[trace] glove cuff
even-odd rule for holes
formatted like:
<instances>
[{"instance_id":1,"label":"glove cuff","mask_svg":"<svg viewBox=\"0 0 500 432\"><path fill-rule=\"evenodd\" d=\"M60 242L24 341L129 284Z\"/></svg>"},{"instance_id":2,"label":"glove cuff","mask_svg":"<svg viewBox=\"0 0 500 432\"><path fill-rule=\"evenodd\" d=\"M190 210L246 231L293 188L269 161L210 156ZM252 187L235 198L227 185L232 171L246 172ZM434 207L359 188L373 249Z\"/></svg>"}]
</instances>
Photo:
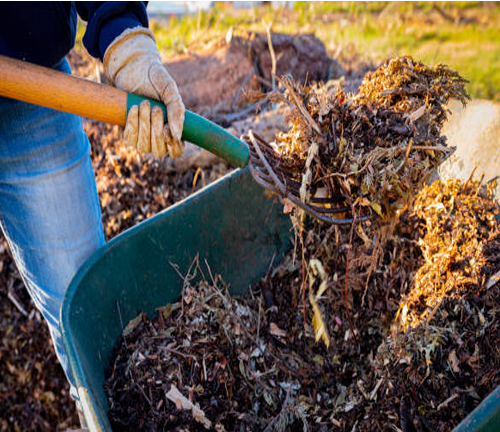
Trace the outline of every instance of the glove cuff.
<instances>
[{"instance_id":1,"label":"glove cuff","mask_svg":"<svg viewBox=\"0 0 500 432\"><path fill-rule=\"evenodd\" d=\"M109 82L114 85L116 76L121 70L131 62L142 56L149 55L156 57L162 63L153 32L147 28L139 26L127 29L114 39L105 52L103 61L104 71Z\"/></svg>"}]
</instances>

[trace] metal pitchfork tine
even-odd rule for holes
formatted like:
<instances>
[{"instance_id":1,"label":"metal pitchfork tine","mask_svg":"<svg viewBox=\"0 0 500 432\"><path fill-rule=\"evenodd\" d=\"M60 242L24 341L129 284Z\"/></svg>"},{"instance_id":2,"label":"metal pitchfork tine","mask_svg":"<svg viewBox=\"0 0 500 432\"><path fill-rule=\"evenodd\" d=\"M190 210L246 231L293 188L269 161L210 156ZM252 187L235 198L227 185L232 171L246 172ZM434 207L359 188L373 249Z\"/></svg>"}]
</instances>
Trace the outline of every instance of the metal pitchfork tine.
<instances>
[{"instance_id":1,"label":"metal pitchfork tine","mask_svg":"<svg viewBox=\"0 0 500 432\"><path fill-rule=\"evenodd\" d=\"M306 203L301 200L299 196L300 184L291 178L291 172L284 167L274 149L262 138L254 132L250 131L242 139L249 145L250 151L250 159L249 168L255 181L264 188L287 199L310 215L322 221L339 225L351 224L355 221L352 217L348 218L338 218L331 215L336 215L340 213L348 213L351 209L345 206L339 207L333 207L332 204L339 204L345 202L342 197L311 197L310 203ZM365 220L369 217L367 216L356 217L357 222Z\"/></svg>"}]
</instances>

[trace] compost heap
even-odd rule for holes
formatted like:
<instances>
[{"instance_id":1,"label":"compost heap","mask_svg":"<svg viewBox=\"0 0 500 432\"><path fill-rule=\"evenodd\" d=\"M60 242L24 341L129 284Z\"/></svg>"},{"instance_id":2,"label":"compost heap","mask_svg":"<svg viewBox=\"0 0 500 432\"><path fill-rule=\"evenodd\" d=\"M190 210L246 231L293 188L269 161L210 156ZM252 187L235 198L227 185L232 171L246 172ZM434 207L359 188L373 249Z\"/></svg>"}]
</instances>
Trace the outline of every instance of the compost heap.
<instances>
[{"instance_id":1,"label":"compost heap","mask_svg":"<svg viewBox=\"0 0 500 432\"><path fill-rule=\"evenodd\" d=\"M363 249L363 238L354 235L350 248L341 243L350 236L350 228L309 222L303 262L300 258L300 247L294 248L244 299L230 297L221 278L201 278L205 281L195 283L193 269L185 279L181 301L159 309L157 318L149 320L142 314L128 324L116 349L106 386L110 404L110 417L114 430L175 431L304 431L357 430L448 431L458 424L500 381L500 308L500 290L491 276L500 268L500 232L495 221L498 211L489 186L485 188L478 183L452 180L426 186L417 198L414 214L404 216L385 246L378 268L369 274L369 262L348 261L349 249ZM318 308L330 343L317 343L317 333L311 323ZM305 281L316 305L302 301ZM197 261L193 265L199 277L201 269ZM308 269L304 282L302 262Z\"/></svg>"},{"instance_id":2,"label":"compost heap","mask_svg":"<svg viewBox=\"0 0 500 432\"><path fill-rule=\"evenodd\" d=\"M410 57L389 58L374 73L367 73L357 93L347 95L341 88L315 84L303 86L286 77L281 79L285 92L271 94L270 99L290 106L289 132L279 134L271 145L294 180L301 184L300 199L306 203L316 194L343 197L356 215L378 214L392 217L397 210L406 207L413 196L430 177L434 170L451 152L441 134L441 128L447 116L446 103L453 97L465 103L469 99L464 88L466 81L457 73L442 65L431 67L415 61Z\"/></svg>"}]
</instances>

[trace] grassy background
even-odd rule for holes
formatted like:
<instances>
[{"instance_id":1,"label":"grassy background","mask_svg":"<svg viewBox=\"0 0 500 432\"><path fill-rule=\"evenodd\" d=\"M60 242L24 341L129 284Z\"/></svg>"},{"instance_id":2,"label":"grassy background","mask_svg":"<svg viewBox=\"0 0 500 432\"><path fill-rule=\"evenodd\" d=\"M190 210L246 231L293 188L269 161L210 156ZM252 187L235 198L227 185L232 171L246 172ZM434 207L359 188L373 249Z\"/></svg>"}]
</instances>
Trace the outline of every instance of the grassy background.
<instances>
[{"instance_id":1,"label":"grassy background","mask_svg":"<svg viewBox=\"0 0 500 432\"><path fill-rule=\"evenodd\" d=\"M159 17L151 20L151 27L155 33L162 53L166 56L192 49L225 34L232 27L235 34L245 30L265 31L263 21L272 22L272 31L289 33L312 32L323 41L329 53L333 56L357 55L377 63L391 55L411 55L415 58L429 64L444 63L457 70L470 81L467 89L473 97L500 100L500 5L496 3L466 2L314 2L296 2L291 9L274 9L270 6L262 6L244 10L236 10L226 4L218 4L210 11L182 17Z\"/></svg>"}]
</instances>

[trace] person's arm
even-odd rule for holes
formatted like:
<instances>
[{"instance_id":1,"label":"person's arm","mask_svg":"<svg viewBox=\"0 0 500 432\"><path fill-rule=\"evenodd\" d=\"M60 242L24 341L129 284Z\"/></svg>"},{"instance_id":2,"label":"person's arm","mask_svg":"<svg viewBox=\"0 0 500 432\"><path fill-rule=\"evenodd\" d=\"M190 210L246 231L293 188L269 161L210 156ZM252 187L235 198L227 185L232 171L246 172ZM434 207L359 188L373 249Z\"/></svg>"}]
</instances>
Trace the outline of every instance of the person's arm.
<instances>
[{"instance_id":1,"label":"person's arm","mask_svg":"<svg viewBox=\"0 0 500 432\"><path fill-rule=\"evenodd\" d=\"M103 60L107 48L118 36L128 29L140 26L148 29L148 19L145 2L100 2L78 1L75 3L77 12L81 19L87 22L87 27L83 39L83 43L90 55L101 60Z\"/></svg>"},{"instance_id":2,"label":"person's arm","mask_svg":"<svg viewBox=\"0 0 500 432\"><path fill-rule=\"evenodd\" d=\"M169 156L176 157L184 153L184 145L181 140L185 109L176 84L162 63L153 33L148 28L148 20L145 2L76 2L77 11L81 18L89 22L82 42L91 55L102 60L107 78L111 84L126 91L162 101L167 107L168 124L164 124L163 111L158 107L151 108L149 102L143 102L139 107L135 106L130 109L123 137L127 143L142 152L151 152L161 158L168 150Z\"/></svg>"}]
</instances>

